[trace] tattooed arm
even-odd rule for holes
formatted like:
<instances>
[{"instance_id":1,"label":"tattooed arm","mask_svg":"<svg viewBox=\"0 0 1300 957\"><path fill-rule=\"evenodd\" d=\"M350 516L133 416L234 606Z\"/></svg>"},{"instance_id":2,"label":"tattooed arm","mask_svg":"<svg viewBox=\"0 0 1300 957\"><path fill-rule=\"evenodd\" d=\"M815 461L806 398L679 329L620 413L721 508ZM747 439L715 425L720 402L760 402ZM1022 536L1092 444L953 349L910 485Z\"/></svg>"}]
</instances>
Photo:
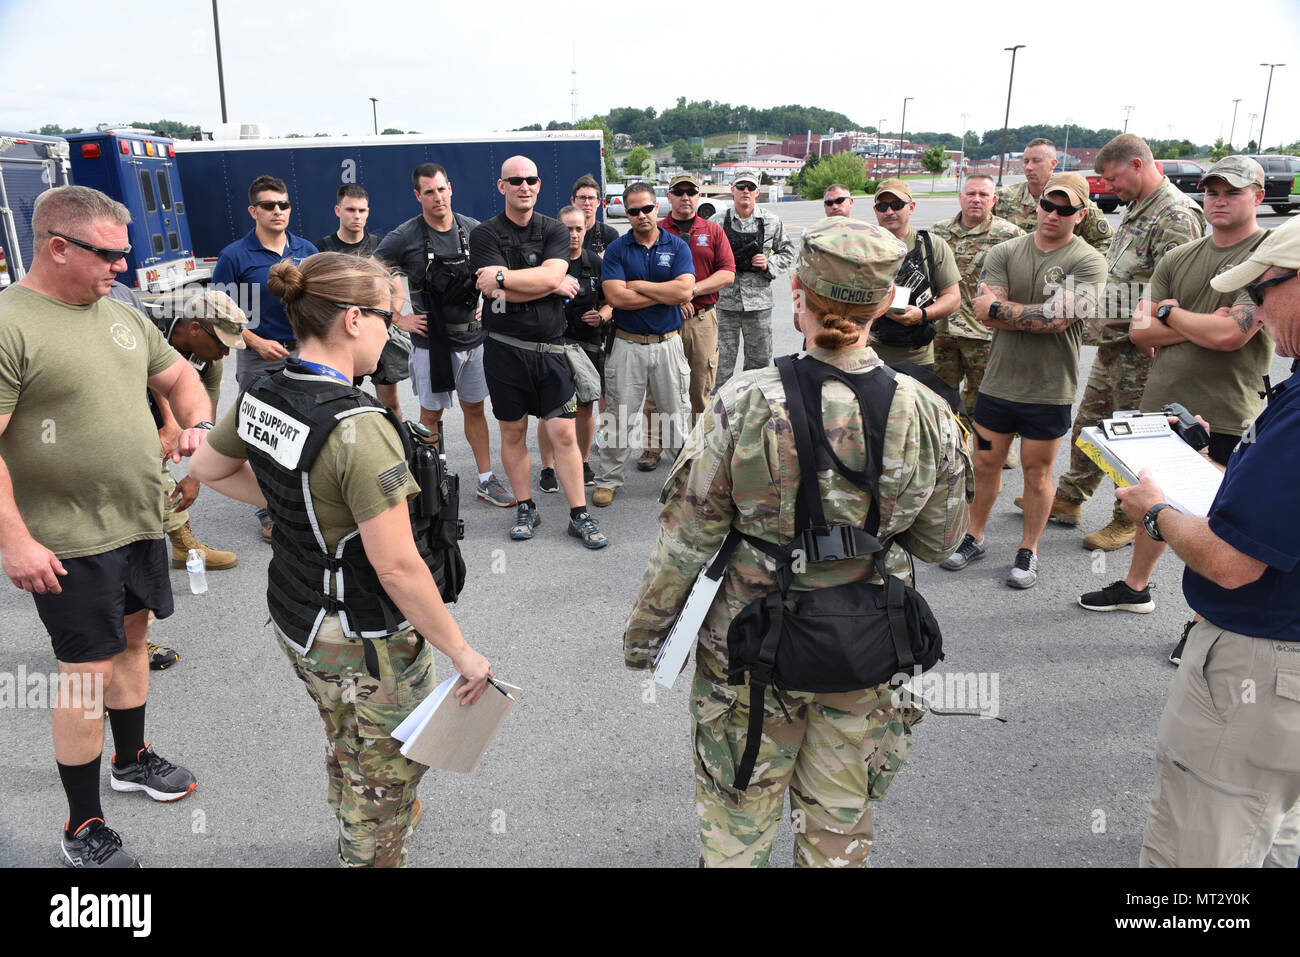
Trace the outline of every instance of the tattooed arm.
<instances>
[{"instance_id":1,"label":"tattooed arm","mask_svg":"<svg viewBox=\"0 0 1300 957\"><path fill-rule=\"evenodd\" d=\"M1255 306L1251 301L1239 301L1230 307L1222 307L1209 314L1195 313L1177 306L1170 311L1168 317L1169 329L1176 332L1188 341L1211 350L1229 352L1242 348L1262 327L1255 315Z\"/></svg>"},{"instance_id":2,"label":"tattooed arm","mask_svg":"<svg viewBox=\"0 0 1300 957\"><path fill-rule=\"evenodd\" d=\"M1026 305L1007 300L1008 291L1006 287L981 283L980 294L972 303L977 319L989 328L1033 333L1054 334L1062 332L1075 322L1090 316L1095 303L1095 294L1088 284L1070 287L1062 286L1044 303ZM988 317L989 308L995 300L1000 302L999 318L995 319Z\"/></svg>"}]
</instances>

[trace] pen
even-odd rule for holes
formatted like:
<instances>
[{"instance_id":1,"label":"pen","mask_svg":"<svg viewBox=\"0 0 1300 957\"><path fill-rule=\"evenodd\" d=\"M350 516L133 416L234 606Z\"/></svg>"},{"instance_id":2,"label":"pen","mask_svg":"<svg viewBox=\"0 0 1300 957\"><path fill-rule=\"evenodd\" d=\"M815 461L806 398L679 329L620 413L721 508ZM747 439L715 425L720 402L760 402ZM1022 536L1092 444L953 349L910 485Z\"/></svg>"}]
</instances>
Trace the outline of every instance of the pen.
<instances>
[{"instance_id":1,"label":"pen","mask_svg":"<svg viewBox=\"0 0 1300 957\"><path fill-rule=\"evenodd\" d=\"M512 701L517 701L517 699L501 685L495 680L491 676L487 676L486 681Z\"/></svg>"}]
</instances>

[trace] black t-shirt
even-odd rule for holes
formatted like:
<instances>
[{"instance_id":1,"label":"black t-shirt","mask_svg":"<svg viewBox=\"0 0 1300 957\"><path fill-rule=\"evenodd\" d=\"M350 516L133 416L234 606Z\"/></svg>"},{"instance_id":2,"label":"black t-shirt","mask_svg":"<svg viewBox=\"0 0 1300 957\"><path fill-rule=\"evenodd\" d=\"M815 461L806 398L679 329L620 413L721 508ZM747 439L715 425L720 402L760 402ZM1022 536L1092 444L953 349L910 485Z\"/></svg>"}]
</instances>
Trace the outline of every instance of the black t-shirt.
<instances>
[{"instance_id":1,"label":"black t-shirt","mask_svg":"<svg viewBox=\"0 0 1300 957\"><path fill-rule=\"evenodd\" d=\"M569 260L568 274L579 280L580 287L577 296L567 302L565 308L567 326L565 337L580 342L598 343L602 341L601 326L590 326L582 320L583 314L590 310L599 308L603 303L601 288L601 257L584 248L578 258Z\"/></svg>"},{"instance_id":2,"label":"black t-shirt","mask_svg":"<svg viewBox=\"0 0 1300 957\"><path fill-rule=\"evenodd\" d=\"M457 225L446 231L439 231L428 226L421 214L401 224L385 236L374 252L377 259L407 275L412 295L412 309L417 313L428 315L428 323L453 324L457 325L475 321L475 309L444 305L425 296L426 269L429 265L428 252L432 252L437 260L454 260L462 255L460 229L464 228L467 238L480 223L471 217L455 214ZM460 351L481 344L486 334L479 326L475 333L449 333L447 338L454 349ZM414 345L429 348L429 338L413 332L411 338ZM435 261L432 270L444 268Z\"/></svg>"},{"instance_id":3,"label":"black t-shirt","mask_svg":"<svg viewBox=\"0 0 1300 957\"><path fill-rule=\"evenodd\" d=\"M503 212L476 227L470 235L471 267L475 270L484 266L503 265L508 269L521 269L537 267L547 260L564 260L567 264L569 257L568 231L559 221L534 212L527 227L517 227ZM559 296L549 293L525 303L505 303L485 296L482 317L487 330L529 341L559 343L562 339L566 325L563 301Z\"/></svg>"},{"instance_id":4,"label":"black t-shirt","mask_svg":"<svg viewBox=\"0 0 1300 957\"><path fill-rule=\"evenodd\" d=\"M361 241L354 244L348 244L339 239L336 231L317 241L315 244L319 252L336 252L356 255L367 259L374 253L380 242L380 238L376 234L365 233Z\"/></svg>"},{"instance_id":5,"label":"black t-shirt","mask_svg":"<svg viewBox=\"0 0 1300 957\"><path fill-rule=\"evenodd\" d=\"M589 250L599 255L603 253L604 249L620 235L616 229L604 222L597 221L587 232L584 238L583 245L583 250Z\"/></svg>"}]
</instances>

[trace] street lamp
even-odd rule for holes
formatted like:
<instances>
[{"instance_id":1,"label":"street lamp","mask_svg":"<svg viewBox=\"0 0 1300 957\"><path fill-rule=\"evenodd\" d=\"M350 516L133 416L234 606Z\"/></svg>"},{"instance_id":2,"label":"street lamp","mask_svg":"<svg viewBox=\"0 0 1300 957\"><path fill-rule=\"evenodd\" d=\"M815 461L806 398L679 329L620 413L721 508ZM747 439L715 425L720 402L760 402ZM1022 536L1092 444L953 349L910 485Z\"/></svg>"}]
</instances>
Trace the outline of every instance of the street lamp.
<instances>
[{"instance_id":1,"label":"street lamp","mask_svg":"<svg viewBox=\"0 0 1300 957\"><path fill-rule=\"evenodd\" d=\"M1269 75L1268 86L1266 90L1266 98L1263 113L1261 119L1261 126L1258 141L1258 146L1260 153L1264 152L1264 126L1266 121L1269 98L1271 91L1271 80L1274 67L1285 66L1285 63L1261 63L1260 66L1265 66L1269 68Z\"/></svg>"},{"instance_id":2,"label":"street lamp","mask_svg":"<svg viewBox=\"0 0 1300 957\"><path fill-rule=\"evenodd\" d=\"M1256 113L1248 113L1248 117L1249 123L1248 127L1247 148L1249 148L1249 143L1253 141L1253 126L1255 119L1260 115ZM1256 147L1258 150L1258 143L1256 143Z\"/></svg>"},{"instance_id":3,"label":"street lamp","mask_svg":"<svg viewBox=\"0 0 1300 957\"><path fill-rule=\"evenodd\" d=\"M1131 105L1126 105L1122 107L1125 114L1125 119L1123 131L1126 134L1130 114L1136 108Z\"/></svg>"},{"instance_id":4,"label":"street lamp","mask_svg":"<svg viewBox=\"0 0 1300 957\"><path fill-rule=\"evenodd\" d=\"M228 122L224 82L217 3L217 0L212 0L212 6L219 89L223 125Z\"/></svg>"},{"instance_id":5,"label":"street lamp","mask_svg":"<svg viewBox=\"0 0 1300 957\"><path fill-rule=\"evenodd\" d=\"M903 103L901 127L899 136L898 157L898 176L901 180L902 173L901 169L902 165L903 144L905 135L905 126L907 102L914 97L905 97Z\"/></svg>"},{"instance_id":6,"label":"street lamp","mask_svg":"<svg viewBox=\"0 0 1300 957\"><path fill-rule=\"evenodd\" d=\"M1234 105L1234 109L1228 142L1228 148L1231 152L1232 146L1233 135L1235 131L1235 122L1237 113L1238 105L1241 101L1241 98L1237 98L1233 100Z\"/></svg>"},{"instance_id":7,"label":"street lamp","mask_svg":"<svg viewBox=\"0 0 1300 957\"><path fill-rule=\"evenodd\" d=\"M377 98L373 97L369 98L372 103L372 114L374 122L374 129L375 135L378 135L377 118Z\"/></svg>"},{"instance_id":8,"label":"street lamp","mask_svg":"<svg viewBox=\"0 0 1300 957\"><path fill-rule=\"evenodd\" d=\"M1065 138L1063 171L1068 171L1070 168L1070 160L1068 150L1070 127L1072 124L1072 118L1066 117L1066 131Z\"/></svg>"},{"instance_id":9,"label":"street lamp","mask_svg":"<svg viewBox=\"0 0 1300 957\"><path fill-rule=\"evenodd\" d=\"M1003 180L1003 172L1005 164L1008 126L1009 122L1009 112L1012 88L1014 77L1014 68L1016 53L1019 49L1024 48L1025 44L1019 44L1012 47L1004 48L1004 50L1012 52L1011 64L1003 132L999 164L999 172L997 186L1002 186Z\"/></svg>"}]
</instances>

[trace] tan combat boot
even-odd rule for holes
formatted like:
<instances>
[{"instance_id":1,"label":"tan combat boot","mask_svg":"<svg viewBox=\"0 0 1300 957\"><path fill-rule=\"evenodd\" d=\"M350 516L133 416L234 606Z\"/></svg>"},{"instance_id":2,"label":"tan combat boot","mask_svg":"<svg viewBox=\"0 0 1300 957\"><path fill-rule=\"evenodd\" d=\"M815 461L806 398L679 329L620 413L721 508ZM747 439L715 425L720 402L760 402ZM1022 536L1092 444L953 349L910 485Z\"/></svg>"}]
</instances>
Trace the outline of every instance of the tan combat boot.
<instances>
[{"instance_id":1,"label":"tan combat boot","mask_svg":"<svg viewBox=\"0 0 1300 957\"><path fill-rule=\"evenodd\" d=\"M205 552L205 565L208 570L221 570L236 567L238 557L232 552L218 550L199 541L192 531L189 521L180 528L168 533L172 546L172 563L174 568L185 568L189 549L198 549Z\"/></svg>"},{"instance_id":2,"label":"tan combat boot","mask_svg":"<svg viewBox=\"0 0 1300 957\"><path fill-rule=\"evenodd\" d=\"M1064 525L1077 526L1081 520L1081 504L1068 501L1058 495L1053 499L1049 519ZM1016 508L1023 510L1023 496L1017 496L1013 503Z\"/></svg>"},{"instance_id":3,"label":"tan combat boot","mask_svg":"<svg viewBox=\"0 0 1300 957\"><path fill-rule=\"evenodd\" d=\"M1105 527L1096 532L1087 535L1082 541L1083 547L1088 550L1113 551L1131 544L1134 540L1136 532L1136 527L1126 516L1122 518L1115 518Z\"/></svg>"}]
</instances>

